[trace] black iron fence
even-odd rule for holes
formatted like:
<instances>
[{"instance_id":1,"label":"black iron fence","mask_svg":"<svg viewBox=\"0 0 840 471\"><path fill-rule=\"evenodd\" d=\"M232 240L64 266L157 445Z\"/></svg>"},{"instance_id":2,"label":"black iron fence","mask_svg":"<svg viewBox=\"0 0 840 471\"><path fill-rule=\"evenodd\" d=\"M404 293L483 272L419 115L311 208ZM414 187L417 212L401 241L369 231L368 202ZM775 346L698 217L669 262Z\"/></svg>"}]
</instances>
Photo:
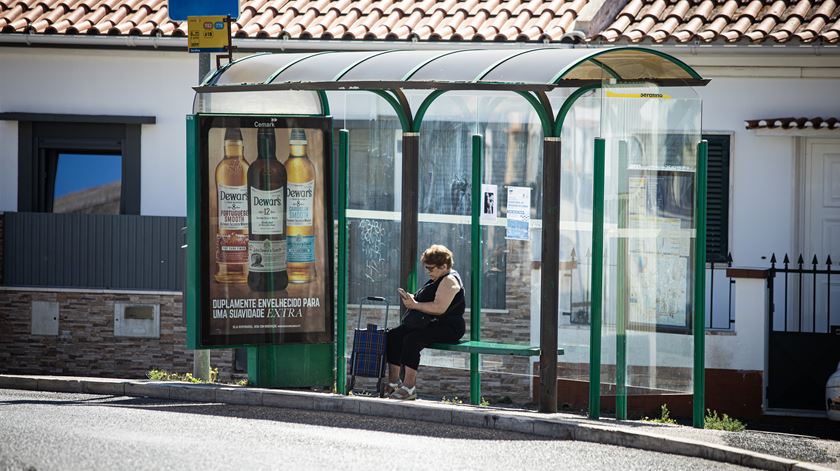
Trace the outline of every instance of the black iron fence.
<instances>
[{"instance_id":1,"label":"black iron fence","mask_svg":"<svg viewBox=\"0 0 840 471\"><path fill-rule=\"evenodd\" d=\"M833 263L830 255L826 257L825 262L821 264L815 254L810 263L806 263L804 257L800 254L796 262L791 262L789 256L785 254L781 267L777 266L776 254L772 254L771 261L769 288L771 321L773 331L824 333L832 332L834 323L840 324L840 316L837 299L832 312L832 276L834 276L835 289L840 293L840 270L831 268Z\"/></svg>"}]
</instances>

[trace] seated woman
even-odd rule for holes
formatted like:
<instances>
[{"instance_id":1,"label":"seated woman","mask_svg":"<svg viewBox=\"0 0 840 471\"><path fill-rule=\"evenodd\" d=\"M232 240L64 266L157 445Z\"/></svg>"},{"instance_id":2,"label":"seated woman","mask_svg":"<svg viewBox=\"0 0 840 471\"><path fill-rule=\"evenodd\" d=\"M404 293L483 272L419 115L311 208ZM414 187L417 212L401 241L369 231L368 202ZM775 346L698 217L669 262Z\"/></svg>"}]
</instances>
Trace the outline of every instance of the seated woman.
<instances>
[{"instance_id":1,"label":"seated woman","mask_svg":"<svg viewBox=\"0 0 840 471\"><path fill-rule=\"evenodd\" d=\"M452 251L442 245L431 245L422 255L421 260L431 279L413 296L400 288L399 292L403 305L407 308L434 316L427 327L415 329L402 325L389 331L387 335L387 360L389 364L389 382L385 390L393 399L410 400L416 399L416 376L420 360L420 350L435 342L456 342L465 334L465 323L463 317L465 310L465 297L463 283L458 273L452 269L453 263ZM404 379L399 382L400 368L404 368Z\"/></svg>"}]
</instances>

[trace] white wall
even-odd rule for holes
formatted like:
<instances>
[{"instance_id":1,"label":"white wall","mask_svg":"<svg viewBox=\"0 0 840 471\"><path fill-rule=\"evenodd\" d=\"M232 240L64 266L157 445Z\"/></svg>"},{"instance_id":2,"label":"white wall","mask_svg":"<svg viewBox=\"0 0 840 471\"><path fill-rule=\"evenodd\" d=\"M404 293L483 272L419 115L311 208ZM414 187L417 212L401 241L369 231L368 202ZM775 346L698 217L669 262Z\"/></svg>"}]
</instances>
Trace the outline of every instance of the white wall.
<instances>
[{"instance_id":1,"label":"white wall","mask_svg":"<svg viewBox=\"0 0 840 471\"><path fill-rule=\"evenodd\" d=\"M746 131L744 121L750 119L788 117L836 117L840 108L840 79L723 78L713 78L710 84L698 90L703 100L703 128L705 132L734 131L732 159L731 181L730 247L737 266L768 266L771 253L781 254L800 250L795 245L794 229L796 225L796 195L798 190L795 180L796 161L795 138L792 133L786 136L761 136L755 131ZM840 131L825 131L825 137L840 136Z\"/></svg>"},{"instance_id":2,"label":"white wall","mask_svg":"<svg viewBox=\"0 0 840 471\"><path fill-rule=\"evenodd\" d=\"M184 216L186 212L185 129L185 116L191 112L193 95L192 87L198 83L198 55L179 52L124 50L117 51L0 47L0 112L68 114L155 116L156 125L142 125L141 158L141 214L149 215ZM0 210L16 210L17 180L17 128L6 123L0 126Z\"/></svg>"}]
</instances>

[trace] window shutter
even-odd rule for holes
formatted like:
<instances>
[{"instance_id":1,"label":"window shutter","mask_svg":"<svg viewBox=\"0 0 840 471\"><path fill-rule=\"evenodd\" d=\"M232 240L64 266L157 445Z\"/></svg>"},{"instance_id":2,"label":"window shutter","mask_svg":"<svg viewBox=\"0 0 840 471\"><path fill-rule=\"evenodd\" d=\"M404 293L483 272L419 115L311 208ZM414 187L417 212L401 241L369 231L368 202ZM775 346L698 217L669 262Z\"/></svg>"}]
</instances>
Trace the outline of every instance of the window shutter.
<instances>
[{"instance_id":1,"label":"window shutter","mask_svg":"<svg viewBox=\"0 0 840 471\"><path fill-rule=\"evenodd\" d=\"M707 262L726 263L728 251L729 191L730 141L730 135L705 135L701 137L708 141L708 168L707 191L707 221L706 240Z\"/></svg>"}]
</instances>

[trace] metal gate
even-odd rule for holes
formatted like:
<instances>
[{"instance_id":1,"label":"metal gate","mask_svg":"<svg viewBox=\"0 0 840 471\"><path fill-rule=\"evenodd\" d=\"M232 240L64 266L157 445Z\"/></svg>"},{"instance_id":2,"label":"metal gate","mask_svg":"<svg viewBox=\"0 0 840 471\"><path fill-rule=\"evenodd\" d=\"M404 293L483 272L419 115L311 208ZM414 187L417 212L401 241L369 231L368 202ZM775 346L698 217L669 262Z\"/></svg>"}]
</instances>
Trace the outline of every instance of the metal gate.
<instances>
[{"instance_id":1,"label":"metal gate","mask_svg":"<svg viewBox=\"0 0 840 471\"><path fill-rule=\"evenodd\" d=\"M840 270L832 270L832 261L830 255L824 264L819 264L816 255L810 264L806 265L802 256L792 265L786 254L783 263L783 268L777 267L775 253L771 259L768 282L769 294L769 342L767 408L820 411L825 411L824 395L826 379L835 371L840 360L840 299L835 298L832 306L832 286L836 296L840 288Z\"/></svg>"}]
</instances>

